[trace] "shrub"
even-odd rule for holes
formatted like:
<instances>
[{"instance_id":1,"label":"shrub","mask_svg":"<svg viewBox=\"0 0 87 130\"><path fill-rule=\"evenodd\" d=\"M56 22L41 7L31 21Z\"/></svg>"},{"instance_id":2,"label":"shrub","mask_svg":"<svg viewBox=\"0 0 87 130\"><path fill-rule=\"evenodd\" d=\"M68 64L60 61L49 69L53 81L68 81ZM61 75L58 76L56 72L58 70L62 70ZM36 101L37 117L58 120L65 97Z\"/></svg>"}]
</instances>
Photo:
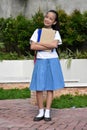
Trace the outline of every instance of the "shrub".
<instances>
[{"instance_id":1,"label":"shrub","mask_svg":"<svg viewBox=\"0 0 87 130\"><path fill-rule=\"evenodd\" d=\"M68 42L67 44L68 38L67 31L69 27L69 25L68 25L70 20L69 16L66 14L64 10L58 10L59 18L60 28L60 32L62 39L63 43L64 44L60 47L64 49L67 48Z\"/></svg>"},{"instance_id":2,"label":"shrub","mask_svg":"<svg viewBox=\"0 0 87 130\"><path fill-rule=\"evenodd\" d=\"M21 15L17 16L17 18L13 18L11 17L6 19L0 19L0 24L1 28L3 26L2 30L0 34L0 41L4 42L5 50L7 52L17 52L19 55L24 54L22 55L27 55L27 53L29 50L29 39L31 36L33 32L38 26L41 27L42 27L43 15L41 11L38 11L34 16L33 15L31 20L30 18L30 20L25 17ZM2 25L3 21L4 20L4 23L4 25L3 23Z\"/></svg>"},{"instance_id":3,"label":"shrub","mask_svg":"<svg viewBox=\"0 0 87 130\"><path fill-rule=\"evenodd\" d=\"M61 29L60 32L62 37L63 43L63 47L62 45L63 50L67 50L65 49L68 48L72 50L72 51L76 51L76 49L80 49L80 51L83 45L87 40L87 27L86 22L87 24L86 19L87 21L87 16L86 11L84 14L80 14L82 13L78 10L74 10L72 14L68 15L63 11L61 11L63 12L59 11L60 15L59 14L60 18L59 16L60 21L60 25Z\"/></svg>"},{"instance_id":4,"label":"shrub","mask_svg":"<svg viewBox=\"0 0 87 130\"><path fill-rule=\"evenodd\" d=\"M16 39L16 25L15 20L10 17L11 18L7 18L4 22L3 28L2 31L2 36L5 48L6 53L7 52L12 51L13 52L16 48L17 47L16 44L17 44Z\"/></svg>"},{"instance_id":5,"label":"shrub","mask_svg":"<svg viewBox=\"0 0 87 130\"><path fill-rule=\"evenodd\" d=\"M20 54L26 55L26 53L29 49L29 37L31 36L30 29L31 25L32 25L30 20L29 20L23 16L21 15L19 15L15 20L17 24L16 28L17 32L17 40L16 38L17 42L17 46Z\"/></svg>"},{"instance_id":6,"label":"shrub","mask_svg":"<svg viewBox=\"0 0 87 130\"><path fill-rule=\"evenodd\" d=\"M39 27L40 28L44 27L43 26L43 20L44 16L41 10L39 9L32 18L29 19L22 15L21 14L16 17L17 18L13 18L11 17L6 19L2 18L0 18L0 51L8 53L17 53L19 57L20 56L22 55L26 56L31 57L31 52L29 48L30 44L29 45L29 40L35 29ZM68 47L72 52L74 52L78 49L79 50L87 50L87 12L84 12L83 14L78 10L74 10L72 14L68 15L64 10L58 10L60 26L60 33L62 38L63 44L64 45L60 46L59 47L61 51L66 51Z\"/></svg>"},{"instance_id":7,"label":"shrub","mask_svg":"<svg viewBox=\"0 0 87 130\"><path fill-rule=\"evenodd\" d=\"M39 28L37 27L42 28L43 26L43 21L44 17L43 13L39 8L38 13L37 11L33 17L32 15L32 23L34 27L34 29Z\"/></svg>"},{"instance_id":8,"label":"shrub","mask_svg":"<svg viewBox=\"0 0 87 130\"><path fill-rule=\"evenodd\" d=\"M61 51L59 48L59 58L62 59L73 59L71 58L76 59L87 59L87 51L83 51L83 52L78 50L78 49L75 51L74 52L72 51L68 48L64 51Z\"/></svg>"}]
</instances>

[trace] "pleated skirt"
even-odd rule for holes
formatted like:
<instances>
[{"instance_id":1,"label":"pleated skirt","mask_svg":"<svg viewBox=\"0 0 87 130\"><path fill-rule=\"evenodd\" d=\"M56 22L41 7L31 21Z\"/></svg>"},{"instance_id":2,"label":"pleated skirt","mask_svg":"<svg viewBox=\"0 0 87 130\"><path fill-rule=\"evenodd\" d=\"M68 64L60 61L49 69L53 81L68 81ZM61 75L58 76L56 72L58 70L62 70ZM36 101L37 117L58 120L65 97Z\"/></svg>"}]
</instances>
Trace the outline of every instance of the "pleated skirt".
<instances>
[{"instance_id":1,"label":"pleated skirt","mask_svg":"<svg viewBox=\"0 0 87 130\"><path fill-rule=\"evenodd\" d=\"M64 80L62 71L59 59L57 58L53 58L51 59L37 59L35 64L34 66L33 75L32 73L32 78L29 89L31 90L38 91L43 91L52 90L56 90L62 88L64 88L65 84L64 85Z\"/></svg>"}]
</instances>

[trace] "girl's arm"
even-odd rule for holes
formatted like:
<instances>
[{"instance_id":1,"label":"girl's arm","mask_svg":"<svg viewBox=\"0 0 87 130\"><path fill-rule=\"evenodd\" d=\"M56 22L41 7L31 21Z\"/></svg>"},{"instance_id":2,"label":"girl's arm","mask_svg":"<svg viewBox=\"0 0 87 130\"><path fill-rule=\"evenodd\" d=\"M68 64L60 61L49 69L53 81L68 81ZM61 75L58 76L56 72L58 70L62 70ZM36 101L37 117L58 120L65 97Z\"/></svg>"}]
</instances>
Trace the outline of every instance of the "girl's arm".
<instances>
[{"instance_id":1,"label":"girl's arm","mask_svg":"<svg viewBox=\"0 0 87 130\"><path fill-rule=\"evenodd\" d=\"M51 50L51 48L44 46L39 43L34 42L32 41L30 48L32 50Z\"/></svg>"},{"instance_id":2,"label":"girl's arm","mask_svg":"<svg viewBox=\"0 0 87 130\"><path fill-rule=\"evenodd\" d=\"M58 40L54 40L53 42L49 43L42 43L40 42L39 44L50 49L57 48L58 44Z\"/></svg>"},{"instance_id":3,"label":"girl's arm","mask_svg":"<svg viewBox=\"0 0 87 130\"><path fill-rule=\"evenodd\" d=\"M58 46L58 45L62 44L61 36L60 35L58 31L56 31L55 37L53 41L49 43L39 43L42 45L51 49L57 48Z\"/></svg>"}]
</instances>

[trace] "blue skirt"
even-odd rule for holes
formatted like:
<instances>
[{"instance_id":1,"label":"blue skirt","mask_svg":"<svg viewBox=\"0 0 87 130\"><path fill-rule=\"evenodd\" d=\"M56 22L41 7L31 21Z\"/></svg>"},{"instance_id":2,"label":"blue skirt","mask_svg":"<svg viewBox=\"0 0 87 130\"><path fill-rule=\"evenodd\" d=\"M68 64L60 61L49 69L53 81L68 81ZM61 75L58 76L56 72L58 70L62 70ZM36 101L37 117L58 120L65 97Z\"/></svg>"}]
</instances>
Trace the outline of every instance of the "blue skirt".
<instances>
[{"instance_id":1,"label":"blue skirt","mask_svg":"<svg viewBox=\"0 0 87 130\"><path fill-rule=\"evenodd\" d=\"M59 59L57 58L54 58L50 59L37 59L35 64L32 76L32 79L30 85L30 90L40 91L51 90L56 90L62 88L64 88L65 84L64 86L64 80L61 68Z\"/></svg>"}]
</instances>

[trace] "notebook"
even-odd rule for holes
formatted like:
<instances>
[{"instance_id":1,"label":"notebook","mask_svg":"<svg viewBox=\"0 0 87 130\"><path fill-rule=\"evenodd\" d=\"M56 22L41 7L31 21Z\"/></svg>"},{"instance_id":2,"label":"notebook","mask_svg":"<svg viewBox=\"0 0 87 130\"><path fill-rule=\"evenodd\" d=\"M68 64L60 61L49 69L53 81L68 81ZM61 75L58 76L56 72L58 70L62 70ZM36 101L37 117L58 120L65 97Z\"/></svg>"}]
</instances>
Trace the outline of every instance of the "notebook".
<instances>
[{"instance_id":1,"label":"notebook","mask_svg":"<svg viewBox=\"0 0 87 130\"><path fill-rule=\"evenodd\" d=\"M42 28L41 39L40 37L40 42L45 43L49 43L53 41L55 36L55 30L51 29ZM47 51L52 51L50 50L44 50Z\"/></svg>"}]
</instances>

